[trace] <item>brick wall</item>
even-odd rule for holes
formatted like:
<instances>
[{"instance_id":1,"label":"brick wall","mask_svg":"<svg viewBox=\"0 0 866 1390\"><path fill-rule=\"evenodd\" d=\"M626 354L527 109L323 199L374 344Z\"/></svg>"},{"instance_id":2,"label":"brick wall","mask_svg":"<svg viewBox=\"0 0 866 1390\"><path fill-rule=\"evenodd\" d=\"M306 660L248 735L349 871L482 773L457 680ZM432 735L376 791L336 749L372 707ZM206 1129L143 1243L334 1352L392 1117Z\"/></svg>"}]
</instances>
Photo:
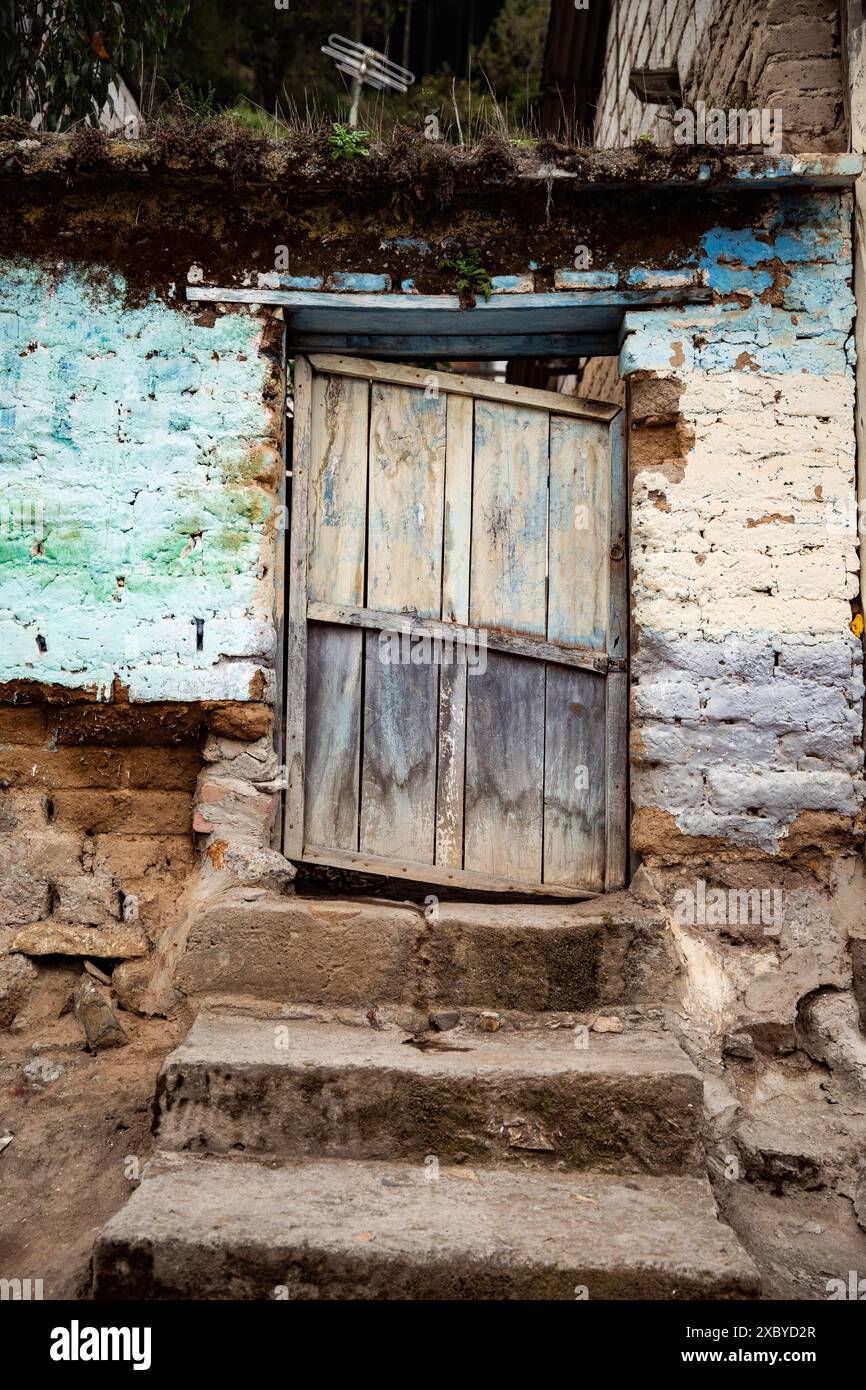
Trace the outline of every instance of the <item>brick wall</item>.
<instances>
[{"instance_id":1,"label":"brick wall","mask_svg":"<svg viewBox=\"0 0 866 1390\"><path fill-rule=\"evenodd\" d=\"M627 88L632 67L678 67L687 107L699 100L723 102L728 92L736 96L734 104L782 109L783 147L791 151L843 150L847 148L838 0L615 0L608 37L605 74L597 105L595 144L608 149L632 144L643 134L658 136L658 107L642 104Z\"/></svg>"},{"instance_id":2,"label":"brick wall","mask_svg":"<svg viewBox=\"0 0 866 1390\"><path fill-rule=\"evenodd\" d=\"M72 704L57 707L41 704L0 706L0 939L5 949L22 949L33 955L64 954L127 959L145 954L160 931L176 919L183 887L195 860L191 829L193 792L203 759L197 746L178 743L182 735L152 718L148 727L109 730L89 726L91 706Z\"/></svg>"},{"instance_id":3,"label":"brick wall","mask_svg":"<svg viewBox=\"0 0 866 1390\"><path fill-rule=\"evenodd\" d=\"M794 202L783 196L761 226L709 238L717 253L707 275L726 302L700 308L629 314L620 367L631 380L632 547L634 648L633 743L634 842L644 854L677 854L697 845L729 843L775 853L803 832L821 841L853 824L862 804L862 650L850 627L859 590L858 541L855 499L854 379L848 348L854 309L851 291L850 195L829 193ZM780 244L789 263L781 280L775 276Z\"/></svg>"},{"instance_id":4,"label":"brick wall","mask_svg":"<svg viewBox=\"0 0 866 1390\"><path fill-rule=\"evenodd\" d=\"M0 682L37 681L107 696L118 682L133 700L254 700L270 689L275 644L273 562L281 465L282 403L281 326L263 312L203 310L157 298L143 305L130 305L122 276L109 276L97 265L82 269L4 262L0 272Z\"/></svg>"}]
</instances>

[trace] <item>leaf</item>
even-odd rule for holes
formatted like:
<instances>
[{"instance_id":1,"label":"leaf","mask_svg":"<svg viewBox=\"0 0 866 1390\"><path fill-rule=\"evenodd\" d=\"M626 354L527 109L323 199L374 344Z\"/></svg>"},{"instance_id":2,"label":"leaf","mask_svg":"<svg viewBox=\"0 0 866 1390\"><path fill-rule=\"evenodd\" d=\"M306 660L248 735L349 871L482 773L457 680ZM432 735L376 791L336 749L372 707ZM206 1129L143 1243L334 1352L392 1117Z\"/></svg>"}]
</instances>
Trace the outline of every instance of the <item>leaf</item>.
<instances>
[{"instance_id":1,"label":"leaf","mask_svg":"<svg viewBox=\"0 0 866 1390\"><path fill-rule=\"evenodd\" d=\"M91 46L99 58L104 61L110 61L110 57L104 45L101 32L97 31L91 38Z\"/></svg>"}]
</instances>

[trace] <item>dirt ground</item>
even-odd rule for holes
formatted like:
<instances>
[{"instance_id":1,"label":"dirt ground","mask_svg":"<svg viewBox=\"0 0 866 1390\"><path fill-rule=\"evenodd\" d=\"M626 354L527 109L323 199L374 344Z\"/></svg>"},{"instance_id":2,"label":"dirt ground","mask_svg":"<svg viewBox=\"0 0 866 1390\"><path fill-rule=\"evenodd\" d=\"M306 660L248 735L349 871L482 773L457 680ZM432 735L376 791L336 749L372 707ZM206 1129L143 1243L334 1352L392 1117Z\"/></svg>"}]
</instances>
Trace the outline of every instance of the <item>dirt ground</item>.
<instances>
[{"instance_id":1,"label":"dirt ground","mask_svg":"<svg viewBox=\"0 0 866 1390\"><path fill-rule=\"evenodd\" d=\"M145 1020L123 1011L117 1015L130 1039L129 1045L93 1054L86 1052L82 1031L71 1013L61 1013L81 971L62 964L41 968L39 987L14 1031L0 1034L0 1146L10 1132L13 1139L0 1151L0 1278L42 1279L45 1300L88 1297L90 1252L95 1233L126 1200L152 1147L151 1121L156 1079L163 1059L185 1032L189 1020ZM50 1080L58 1065L63 1071Z\"/></svg>"}]
</instances>

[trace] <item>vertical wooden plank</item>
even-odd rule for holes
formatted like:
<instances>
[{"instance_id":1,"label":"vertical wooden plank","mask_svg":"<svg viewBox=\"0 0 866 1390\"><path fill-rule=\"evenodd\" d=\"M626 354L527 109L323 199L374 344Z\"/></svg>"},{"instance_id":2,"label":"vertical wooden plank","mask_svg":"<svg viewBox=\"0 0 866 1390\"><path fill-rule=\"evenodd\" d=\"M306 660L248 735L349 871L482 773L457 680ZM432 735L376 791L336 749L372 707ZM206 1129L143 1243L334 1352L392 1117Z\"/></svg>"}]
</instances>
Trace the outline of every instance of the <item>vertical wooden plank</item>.
<instances>
[{"instance_id":1,"label":"vertical wooden plank","mask_svg":"<svg viewBox=\"0 0 866 1390\"><path fill-rule=\"evenodd\" d=\"M605 677L567 667L548 665L545 717L544 826L544 882L570 884L598 892L604 887L606 842L605 819L607 786L605 701L606 687Z\"/></svg>"},{"instance_id":2,"label":"vertical wooden plank","mask_svg":"<svg viewBox=\"0 0 866 1390\"><path fill-rule=\"evenodd\" d=\"M274 539L275 550L273 614L276 638L275 645L275 674L273 742L278 766L284 767L286 762L286 700L285 677L286 637L286 573L288 542L288 530L284 519L288 516L287 413L287 395L288 365L286 357L286 331L283 325L280 335L280 360L282 372L282 400L280 446L281 469L277 494L278 518ZM282 847L285 816L285 791L280 798L280 810L271 833L271 847L278 850Z\"/></svg>"},{"instance_id":3,"label":"vertical wooden plank","mask_svg":"<svg viewBox=\"0 0 866 1390\"><path fill-rule=\"evenodd\" d=\"M607 786L606 831L607 835L605 889L612 891L626 884L630 833L628 785L628 720L629 716L628 611L627 458L625 413L621 412L610 424L610 443L611 457L610 604L608 649L611 660L619 665L607 673Z\"/></svg>"},{"instance_id":4,"label":"vertical wooden plank","mask_svg":"<svg viewBox=\"0 0 866 1390\"><path fill-rule=\"evenodd\" d=\"M312 419L310 452L308 596L313 601L362 604L364 600L364 579L369 407L369 386L364 380L312 374Z\"/></svg>"},{"instance_id":5,"label":"vertical wooden plank","mask_svg":"<svg viewBox=\"0 0 866 1390\"><path fill-rule=\"evenodd\" d=\"M368 571L366 607L417 613L421 616L439 616L442 590L442 551L446 441L446 405L444 396L427 397L422 389L374 383L371 388Z\"/></svg>"},{"instance_id":6,"label":"vertical wooden plank","mask_svg":"<svg viewBox=\"0 0 866 1390\"><path fill-rule=\"evenodd\" d=\"M330 624L313 623L309 625L308 639L305 845L353 850L358 850L359 771L360 753L363 632Z\"/></svg>"},{"instance_id":7,"label":"vertical wooden plank","mask_svg":"<svg viewBox=\"0 0 866 1390\"><path fill-rule=\"evenodd\" d=\"M465 397L452 396L447 399L447 431L442 590L441 615L444 622L469 623L469 582L472 511L473 401Z\"/></svg>"},{"instance_id":8,"label":"vertical wooden plank","mask_svg":"<svg viewBox=\"0 0 866 1390\"><path fill-rule=\"evenodd\" d=\"M368 566L366 607L438 617L441 609L446 439L446 399L429 396L421 389L374 383L371 389ZM432 863L435 849L436 782L439 667L428 658L425 664L394 664L381 659L385 651L376 632L366 634L364 736L360 831L362 851Z\"/></svg>"},{"instance_id":9,"label":"vertical wooden plank","mask_svg":"<svg viewBox=\"0 0 866 1390\"><path fill-rule=\"evenodd\" d=\"M608 431L606 425L564 416L552 416L550 427L549 577L547 639L602 650L606 649L609 597L609 499L610 495Z\"/></svg>"},{"instance_id":10,"label":"vertical wooden plank","mask_svg":"<svg viewBox=\"0 0 866 1390\"><path fill-rule=\"evenodd\" d=\"M304 767L306 720L307 615L308 485L311 439L312 401L312 371L305 357L297 357L295 364L294 427L291 528L289 572L289 609L286 639L286 753L287 779L283 841L283 853L288 857L300 858L303 848L304 810Z\"/></svg>"},{"instance_id":11,"label":"vertical wooden plank","mask_svg":"<svg viewBox=\"0 0 866 1390\"><path fill-rule=\"evenodd\" d=\"M464 869L541 883L542 845L545 676L544 662L488 651L486 672L474 674L467 682L467 731Z\"/></svg>"},{"instance_id":12,"label":"vertical wooden plank","mask_svg":"<svg viewBox=\"0 0 866 1390\"><path fill-rule=\"evenodd\" d=\"M467 397L450 396L447 401L447 433L442 592L442 617L447 622L468 623L470 550L472 503L473 401ZM435 863L460 867L463 861L464 784L465 756L467 665L456 661L441 667L439 691L437 791Z\"/></svg>"},{"instance_id":13,"label":"vertical wooden plank","mask_svg":"<svg viewBox=\"0 0 866 1390\"><path fill-rule=\"evenodd\" d=\"M379 632L366 632L364 733L360 831L360 850L385 857L404 858L432 864L434 856L438 666L429 661L424 664L391 664L384 661Z\"/></svg>"},{"instance_id":14,"label":"vertical wooden plank","mask_svg":"<svg viewBox=\"0 0 866 1390\"><path fill-rule=\"evenodd\" d=\"M471 557L470 622L476 626L505 627L514 632L544 637L546 630L547 504L549 412L481 400L475 402L475 447Z\"/></svg>"},{"instance_id":15,"label":"vertical wooden plank","mask_svg":"<svg viewBox=\"0 0 866 1390\"><path fill-rule=\"evenodd\" d=\"M608 653L612 662L626 661L628 657L628 582L629 566L627 524L627 502L625 413L621 411L609 425L610 475L609 587Z\"/></svg>"},{"instance_id":16,"label":"vertical wooden plank","mask_svg":"<svg viewBox=\"0 0 866 1390\"><path fill-rule=\"evenodd\" d=\"M312 373L308 600L362 604L365 567L369 389L365 381ZM325 845L357 850L363 637L361 632L313 626L308 633L308 649L305 844Z\"/></svg>"}]
</instances>

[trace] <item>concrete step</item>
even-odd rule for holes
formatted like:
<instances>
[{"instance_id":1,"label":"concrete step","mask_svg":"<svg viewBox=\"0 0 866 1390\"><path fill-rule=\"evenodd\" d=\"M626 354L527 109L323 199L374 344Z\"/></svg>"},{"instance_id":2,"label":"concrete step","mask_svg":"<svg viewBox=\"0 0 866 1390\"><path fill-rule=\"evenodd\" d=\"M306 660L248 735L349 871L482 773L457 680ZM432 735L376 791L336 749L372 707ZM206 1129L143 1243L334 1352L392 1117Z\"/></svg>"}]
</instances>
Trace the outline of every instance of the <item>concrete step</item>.
<instances>
[{"instance_id":1,"label":"concrete step","mask_svg":"<svg viewBox=\"0 0 866 1390\"><path fill-rule=\"evenodd\" d=\"M192 925L175 981L187 995L241 994L265 999L333 1005L402 1002L423 1008L439 1004L539 1011L584 1009L608 1003L660 1002L669 987L675 969L664 918L647 912L625 894L616 894L609 912L603 898L583 905L527 905L441 902L429 918L420 905L387 901L290 897L225 902L203 911Z\"/></svg>"},{"instance_id":2,"label":"concrete step","mask_svg":"<svg viewBox=\"0 0 866 1390\"><path fill-rule=\"evenodd\" d=\"M442 1168L438 1180L427 1181L429 1169L419 1165L333 1160L268 1166L259 1161L173 1155L160 1161L99 1235L94 1250L94 1294L97 1299L314 1299L347 1300L556 1299L744 1299L758 1295L759 1276L731 1230L718 1221L708 1183L702 1178L619 1177L493 1169Z\"/></svg>"},{"instance_id":3,"label":"concrete step","mask_svg":"<svg viewBox=\"0 0 866 1390\"><path fill-rule=\"evenodd\" d=\"M617 1035L588 1033L586 1048L577 1048L574 1030L537 1028L490 1033L464 1027L423 1039L418 1047L404 1030L305 1019L286 1021L203 1010L183 1044L167 1057L158 1084L159 1141L162 1148L225 1153L235 1150L278 1155L423 1160L428 1153L444 1163L460 1160L640 1173L687 1173L701 1171L702 1080L691 1062L671 1038L644 1028Z\"/></svg>"}]
</instances>

